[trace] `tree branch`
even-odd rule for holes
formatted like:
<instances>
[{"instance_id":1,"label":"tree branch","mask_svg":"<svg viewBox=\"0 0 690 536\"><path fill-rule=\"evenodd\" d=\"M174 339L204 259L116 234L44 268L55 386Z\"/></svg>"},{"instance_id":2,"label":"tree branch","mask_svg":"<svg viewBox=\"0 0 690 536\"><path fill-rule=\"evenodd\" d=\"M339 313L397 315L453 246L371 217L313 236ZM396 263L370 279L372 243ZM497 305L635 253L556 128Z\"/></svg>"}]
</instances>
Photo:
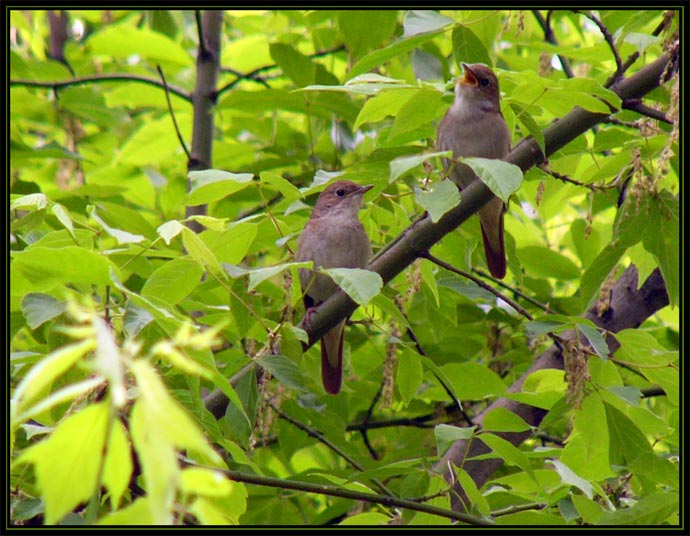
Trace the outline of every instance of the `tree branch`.
<instances>
[{"instance_id":1,"label":"tree branch","mask_svg":"<svg viewBox=\"0 0 690 536\"><path fill-rule=\"evenodd\" d=\"M197 72L196 84L192 94L193 112L194 116L193 125L191 157L188 161L188 171L195 171L208 169L212 167L212 157L214 122L215 115L213 110L217 97L217 92L216 88L220 66L220 52L221 34L223 19L223 11L213 10L208 10L204 12L199 30L199 37L201 41L198 46L198 51L196 64ZM186 207L186 217L206 214L206 204ZM200 232L203 228L197 221L188 221L189 228L196 232ZM191 191L191 182L188 178L187 191Z\"/></svg>"},{"instance_id":2,"label":"tree branch","mask_svg":"<svg viewBox=\"0 0 690 536\"><path fill-rule=\"evenodd\" d=\"M444 517L472 525L493 525L490 521L474 516L420 503L413 500L405 499L384 495L360 492L345 488L286 479L274 478L232 470L221 470L225 475L233 481L277 488L295 490L304 492L350 499L392 507L397 507ZM186 465L199 466L195 464L186 463Z\"/></svg>"},{"instance_id":3,"label":"tree branch","mask_svg":"<svg viewBox=\"0 0 690 536\"><path fill-rule=\"evenodd\" d=\"M154 86L165 90L165 85L157 79L149 78L144 76L132 74L98 74L96 75L88 75L68 80L54 81L41 81L18 79L10 80L10 86L32 87L47 88L57 91L58 89L94 83L105 83L119 81L136 82ZM192 101L191 95L186 91L176 86L168 85L169 91L188 102Z\"/></svg>"},{"instance_id":4,"label":"tree branch","mask_svg":"<svg viewBox=\"0 0 690 536\"><path fill-rule=\"evenodd\" d=\"M544 33L544 39L549 43L558 46L558 42L552 29L550 22L550 17L551 11L549 11L549 16L546 20L538 10L531 10L540 25ZM568 78L575 78L575 75L567 58L559 54L557 56L565 73Z\"/></svg>"},{"instance_id":5,"label":"tree branch","mask_svg":"<svg viewBox=\"0 0 690 536\"><path fill-rule=\"evenodd\" d=\"M619 54L615 46L614 40L607 28L602 22L594 13L577 10L575 10L575 13L580 13L590 20L598 27L609 47L614 58L617 67L613 76L614 81L624 76L625 68Z\"/></svg>"},{"instance_id":6,"label":"tree branch","mask_svg":"<svg viewBox=\"0 0 690 536\"><path fill-rule=\"evenodd\" d=\"M461 203L435 223L426 215L419 217L393 241L373 258L367 268L378 273L386 284L417 258L473 214L494 196L481 181L475 181L464 189ZM577 107L568 114L545 129L544 136L547 157L596 124L606 120L609 116L605 114L589 112ZM311 346L338 323L352 314L358 305L343 292L338 291L316 309L310 318L310 325L306 330L310 339L305 349ZM665 54L630 77L619 82L613 90L623 99L640 98L662 83L662 76L670 77L667 66L676 60L675 55ZM533 139L524 139L503 159L518 166L524 171L543 161L541 150ZM211 396L214 401L220 401L223 397ZM214 407L214 412L223 412L222 408Z\"/></svg>"},{"instance_id":7,"label":"tree branch","mask_svg":"<svg viewBox=\"0 0 690 536\"><path fill-rule=\"evenodd\" d=\"M462 202L434 223L427 214L408 227L401 235L385 248L370 262L368 269L378 273L386 284L450 232L460 225L493 197L491 190L480 181L475 181L463 189ZM608 114L590 112L576 106L571 112L545 129L544 134L546 158L584 132L609 118ZM343 292L339 290L316 309L310 317L310 326L303 326L309 337L307 349L341 321L351 315L358 305ZM667 74L667 65L675 59L670 54L665 54L632 76L619 82L613 89L622 99L639 98L660 85L662 75ZM532 138L522 140L504 159L526 171L543 160L539 146Z\"/></svg>"},{"instance_id":8,"label":"tree branch","mask_svg":"<svg viewBox=\"0 0 690 536\"><path fill-rule=\"evenodd\" d=\"M170 113L175 131L181 146L188 159L188 160L192 158L188 150L181 133L176 119L169 94L169 90L167 82L163 71L159 64L157 65L157 69L161 77L162 82L165 88L165 95L169 113Z\"/></svg>"},{"instance_id":9,"label":"tree branch","mask_svg":"<svg viewBox=\"0 0 690 536\"><path fill-rule=\"evenodd\" d=\"M650 316L669 303L663 279L658 268L649 277L638 291L638 272L634 265L630 265L616 282L611 291L611 300L609 309L600 317L596 303L584 316L612 334L622 330L637 327ZM462 466L473 479L477 487L481 487L502 464L502 460L497 458L472 461L477 456L491 451L482 441L472 441L460 440L453 444L443 457L435 466L436 470L444 474L448 482L453 477L447 472L450 464ZM499 398L477 416L474 421L480 426L488 413L497 408L503 408L519 416L532 427L538 427L548 411L506 398ZM535 371L545 369L563 370L564 366L562 353L554 344L539 357L526 373L508 389L508 393L520 392L525 379ZM517 446L534 433L530 430L518 433L496 433L502 438ZM462 509L467 499L461 486L454 484L458 499L454 499L454 508ZM620 346L614 336L608 334L607 338L610 354ZM572 332L562 334L563 339L572 339L576 336Z\"/></svg>"},{"instance_id":10,"label":"tree branch","mask_svg":"<svg viewBox=\"0 0 690 536\"><path fill-rule=\"evenodd\" d=\"M458 269L442 260L437 258L427 251L423 256L432 262L445 269L470 280L482 288L493 294L495 296L509 305L520 314L529 320L534 320L531 314L518 304L495 289L480 279L467 272Z\"/></svg>"}]
</instances>

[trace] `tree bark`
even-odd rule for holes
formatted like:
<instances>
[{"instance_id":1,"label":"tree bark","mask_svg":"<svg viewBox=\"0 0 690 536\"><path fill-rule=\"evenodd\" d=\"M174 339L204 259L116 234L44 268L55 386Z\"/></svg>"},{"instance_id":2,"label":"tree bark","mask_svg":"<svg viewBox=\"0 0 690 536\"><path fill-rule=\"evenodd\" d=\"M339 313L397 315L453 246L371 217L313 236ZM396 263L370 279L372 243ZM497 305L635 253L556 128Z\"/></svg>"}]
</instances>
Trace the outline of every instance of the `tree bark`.
<instances>
[{"instance_id":1,"label":"tree bark","mask_svg":"<svg viewBox=\"0 0 690 536\"><path fill-rule=\"evenodd\" d=\"M634 265L630 265L612 287L610 306L601 316L598 312L596 303L584 316L603 329L613 333L637 327L658 310L668 305L669 300L660 271L656 269L638 290L638 271ZM463 461L491 451L481 440L474 439L470 441L462 440L455 442L436 465L436 469L450 482L454 481L451 464L463 467L473 479L477 487L481 487L504 462L498 458L476 461ZM546 410L505 398L499 398L472 420L480 429L487 413L498 408L503 408L516 414L531 426L538 427L547 413ZM537 370L548 369L564 370L563 357L559 349L553 345L543 353L523 376L508 389L509 393L520 392L525 379ZM461 511L467 503L467 498L459 483L455 480L452 506L453 510ZM495 433L499 436L517 446L532 435L530 430L518 433ZM614 336L608 334L607 339L610 355L620 346ZM563 333L564 339L574 339L574 333Z\"/></svg>"},{"instance_id":2,"label":"tree bark","mask_svg":"<svg viewBox=\"0 0 690 536\"><path fill-rule=\"evenodd\" d=\"M196 63L197 71L196 83L192 96L193 110L194 114L191 153L191 158L188 164L188 171L197 171L212 168L212 157L214 122L214 108L216 101L218 76L220 71L221 37L223 21L223 11L215 10L206 10L203 15L199 32L200 40ZM186 217L194 215L205 215L207 211L206 205L186 206ZM203 228L198 222L193 221L188 224L189 228L196 232L200 232ZM191 182L187 178L187 190L191 190Z\"/></svg>"}]
</instances>

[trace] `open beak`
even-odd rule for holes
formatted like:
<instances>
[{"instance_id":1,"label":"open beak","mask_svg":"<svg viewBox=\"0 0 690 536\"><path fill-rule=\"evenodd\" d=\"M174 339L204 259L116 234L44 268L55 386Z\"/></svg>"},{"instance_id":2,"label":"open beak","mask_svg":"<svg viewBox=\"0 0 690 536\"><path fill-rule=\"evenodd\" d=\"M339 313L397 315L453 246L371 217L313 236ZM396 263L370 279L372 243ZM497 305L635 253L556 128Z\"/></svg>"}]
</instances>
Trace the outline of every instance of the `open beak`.
<instances>
[{"instance_id":1,"label":"open beak","mask_svg":"<svg viewBox=\"0 0 690 536\"><path fill-rule=\"evenodd\" d=\"M478 80L476 76L471 69L468 64L462 62L462 66L464 71L464 75L462 79L460 79L460 84L467 86L478 87Z\"/></svg>"}]
</instances>

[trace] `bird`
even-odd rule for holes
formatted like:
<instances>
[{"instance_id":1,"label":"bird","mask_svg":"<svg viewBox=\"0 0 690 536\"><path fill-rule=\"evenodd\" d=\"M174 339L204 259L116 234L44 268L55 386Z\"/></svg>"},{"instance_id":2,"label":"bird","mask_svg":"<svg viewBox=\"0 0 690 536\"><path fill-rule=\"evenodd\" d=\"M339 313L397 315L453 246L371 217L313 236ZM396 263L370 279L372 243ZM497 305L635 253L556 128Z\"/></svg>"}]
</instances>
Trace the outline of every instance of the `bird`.
<instances>
[{"instance_id":1,"label":"bird","mask_svg":"<svg viewBox=\"0 0 690 536\"><path fill-rule=\"evenodd\" d=\"M300 235L296 258L298 262L313 261L313 268L365 268L372 252L369 238L357 215L363 203L363 196L374 185L361 185L345 180L339 180L328 185L320 194L309 219ZM321 341L321 367L323 387L329 394L339 394L342 383L342 357L345 320L324 335ZM304 268L299 268L299 277L302 289L307 323L313 310L337 291L338 287L333 280L326 275Z\"/></svg>"},{"instance_id":2,"label":"bird","mask_svg":"<svg viewBox=\"0 0 690 536\"><path fill-rule=\"evenodd\" d=\"M459 169L466 164L458 164L455 160L461 157L479 157L493 159L501 159L510 152L511 135L501 111L498 81L493 71L484 64L462 64L464 75L456 81L454 102L439 123L437 134L437 150L442 151L452 150L454 159L442 158L443 171L463 190L472 180L463 179ZM496 197L478 210L487 264L491 275L502 280L506 273L506 259L504 239L504 214L506 207L502 200Z\"/></svg>"}]
</instances>

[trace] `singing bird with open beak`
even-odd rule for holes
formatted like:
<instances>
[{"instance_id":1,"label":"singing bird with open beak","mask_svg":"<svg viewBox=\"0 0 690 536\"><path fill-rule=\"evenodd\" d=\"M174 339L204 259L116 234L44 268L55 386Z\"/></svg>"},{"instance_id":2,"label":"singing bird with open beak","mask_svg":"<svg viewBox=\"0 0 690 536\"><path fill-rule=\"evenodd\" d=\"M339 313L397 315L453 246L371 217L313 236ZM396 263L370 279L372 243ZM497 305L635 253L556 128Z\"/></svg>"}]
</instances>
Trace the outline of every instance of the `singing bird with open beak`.
<instances>
[{"instance_id":1,"label":"singing bird with open beak","mask_svg":"<svg viewBox=\"0 0 690 536\"><path fill-rule=\"evenodd\" d=\"M492 70L483 64L462 64L464 76L458 79L455 88L455 100L439 124L437 139L437 150L442 151L452 150L454 159L461 157L479 157L493 159L502 159L510 150L511 136L501 111L498 81ZM503 278L506 272L506 260L504 240L504 214L506 207L502 200L495 197L481 208L478 212L480 220L487 263L489 270L494 277ZM462 178L459 170L464 164L458 164L452 160L443 157L444 172L462 189L472 182Z\"/></svg>"},{"instance_id":2,"label":"singing bird with open beak","mask_svg":"<svg viewBox=\"0 0 690 536\"><path fill-rule=\"evenodd\" d=\"M358 212L362 205L363 195L372 188L372 185L361 186L351 181L340 180L331 184L319 195L311 216L300 237L296 258L298 262L313 261L313 268L365 268L372 252L369 239L358 217ZM342 383L342 367L343 343L345 319L324 335L321 341L322 381L326 391L331 394L336 394L340 391ZM338 290L338 286L327 275L316 273L309 269L299 268L299 276L304 295L304 304L307 311L307 320L314 307L318 306Z\"/></svg>"}]
</instances>

